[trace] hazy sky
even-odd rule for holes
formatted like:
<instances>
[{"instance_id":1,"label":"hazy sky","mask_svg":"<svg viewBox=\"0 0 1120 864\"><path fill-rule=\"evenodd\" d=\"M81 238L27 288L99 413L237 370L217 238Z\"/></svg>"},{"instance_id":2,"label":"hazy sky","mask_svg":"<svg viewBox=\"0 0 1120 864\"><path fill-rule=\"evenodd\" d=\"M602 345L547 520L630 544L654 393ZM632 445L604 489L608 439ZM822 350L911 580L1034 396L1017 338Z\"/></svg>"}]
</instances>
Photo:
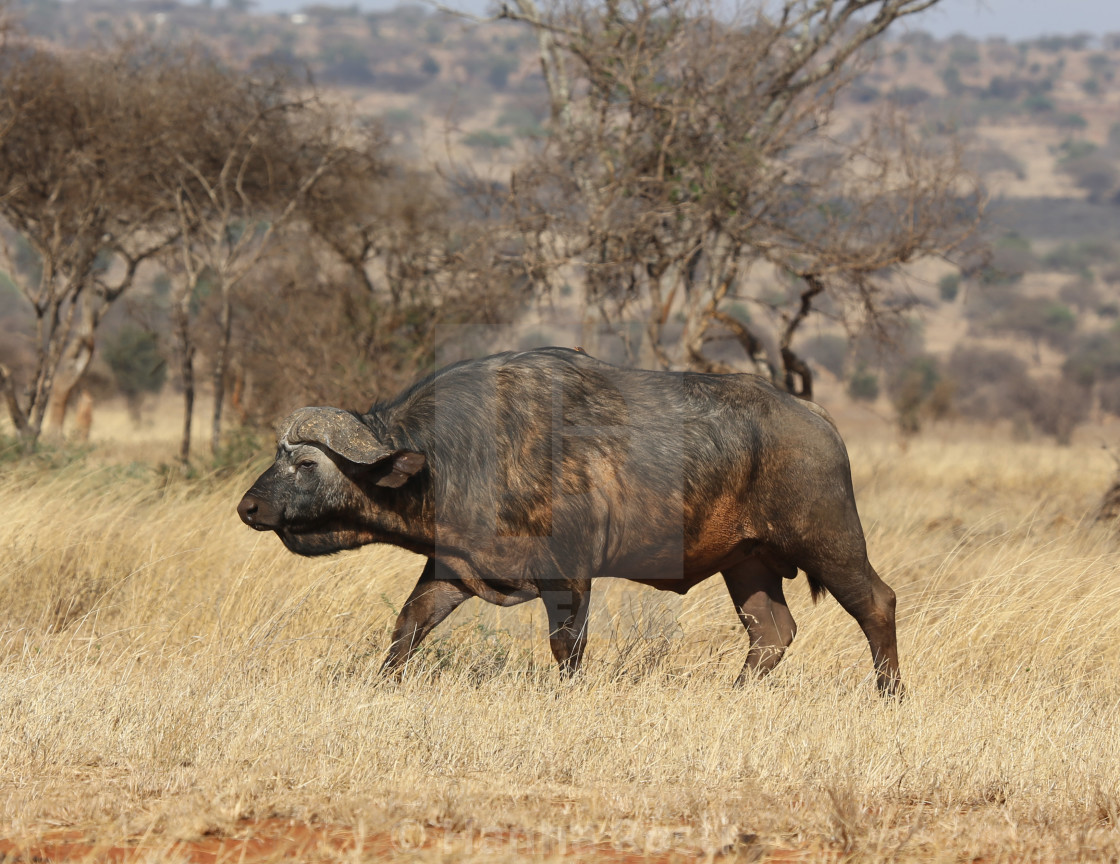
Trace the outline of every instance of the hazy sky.
<instances>
[{"instance_id":1,"label":"hazy sky","mask_svg":"<svg viewBox=\"0 0 1120 864\"><path fill-rule=\"evenodd\" d=\"M959 31L976 37L1003 36L1016 40L1047 34L1069 34L1083 32L1098 34L1120 31L1120 0L942 0L935 7L917 18L915 26L942 37Z\"/></svg>"},{"instance_id":2,"label":"hazy sky","mask_svg":"<svg viewBox=\"0 0 1120 864\"><path fill-rule=\"evenodd\" d=\"M1001 35L1013 40L1029 38L1044 34L1069 34L1083 32L1098 34L1120 31L1120 0L942 0L936 6L902 26L926 30L940 37L960 32L980 38ZM261 12L294 11L317 0L260 0L256 8ZM492 4L486 0L444 0L444 4L481 14ZM356 0L363 10L389 9L398 5L398 0ZM325 0L334 5L348 6L354 0Z\"/></svg>"}]
</instances>

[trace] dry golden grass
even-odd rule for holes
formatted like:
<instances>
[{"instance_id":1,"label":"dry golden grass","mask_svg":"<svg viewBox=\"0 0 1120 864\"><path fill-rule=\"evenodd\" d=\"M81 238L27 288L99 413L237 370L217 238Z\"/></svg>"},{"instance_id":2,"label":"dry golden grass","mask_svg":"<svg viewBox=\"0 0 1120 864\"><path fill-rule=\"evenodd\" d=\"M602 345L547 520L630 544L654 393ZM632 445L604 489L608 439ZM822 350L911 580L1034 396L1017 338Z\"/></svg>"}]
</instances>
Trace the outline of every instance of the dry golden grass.
<instances>
[{"instance_id":1,"label":"dry golden grass","mask_svg":"<svg viewBox=\"0 0 1120 864\"><path fill-rule=\"evenodd\" d=\"M899 705L875 697L866 642L831 598L811 606L802 578L789 592L800 635L772 678L737 690L730 687L748 647L718 578L682 599L629 584L603 582L596 597L586 675L564 684L554 672L536 603L501 611L470 602L436 633L400 683L376 675L394 613L419 571L419 560L392 549L369 549L326 559L299 559L239 523L233 508L252 475L165 481L149 470L91 460L48 472L9 465L0 469L5 509L0 535L0 837L27 838L60 825L81 828L105 845L140 836L149 844L236 831L240 820L275 817L350 826L409 847L438 829L440 838L412 858L498 860L558 854L583 839L627 850L769 859L880 861L1116 860L1120 852L1120 592L1117 535L1088 518L1113 469L1100 450L985 440L916 440L907 449L875 436L851 441L853 468L873 562L899 595L901 653L909 697Z\"/></svg>"}]
</instances>

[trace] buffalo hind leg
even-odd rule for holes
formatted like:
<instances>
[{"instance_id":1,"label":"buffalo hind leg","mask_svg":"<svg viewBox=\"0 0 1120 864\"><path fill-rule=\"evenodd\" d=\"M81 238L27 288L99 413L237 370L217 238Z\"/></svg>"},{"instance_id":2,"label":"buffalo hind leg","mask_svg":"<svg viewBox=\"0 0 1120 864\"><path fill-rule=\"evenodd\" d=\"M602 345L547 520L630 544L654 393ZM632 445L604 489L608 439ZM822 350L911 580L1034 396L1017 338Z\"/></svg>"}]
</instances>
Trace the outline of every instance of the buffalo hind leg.
<instances>
[{"instance_id":1,"label":"buffalo hind leg","mask_svg":"<svg viewBox=\"0 0 1120 864\"><path fill-rule=\"evenodd\" d=\"M588 610L591 592L590 580L572 585L550 587L542 586L540 595L545 605L548 621L550 647L564 677L568 677L579 670L586 646Z\"/></svg>"},{"instance_id":2,"label":"buffalo hind leg","mask_svg":"<svg viewBox=\"0 0 1120 864\"><path fill-rule=\"evenodd\" d=\"M894 591L881 579L865 557L849 567L822 567L815 572L809 571L812 580L824 585L845 610L856 620L867 638L871 651L877 679L877 687L881 694L900 698L903 694L898 655L895 612L896 600Z\"/></svg>"},{"instance_id":3,"label":"buffalo hind leg","mask_svg":"<svg viewBox=\"0 0 1120 864\"><path fill-rule=\"evenodd\" d=\"M781 567L773 567L757 557L724 571L723 577L740 619L749 634L751 643L746 662L735 685L740 686L750 678L765 675L777 665L796 634L796 624L786 604L782 584L783 575ZM791 566L783 565L793 575L796 571Z\"/></svg>"},{"instance_id":4,"label":"buffalo hind leg","mask_svg":"<svg viewBox=\"0 0 1120 864\"><path fill-rule=\"evenodd\" d=\"M442 621L464 601L474 595L459 580L448 578L437 578L435 560L429 558L419 580L402 608L395 624L389 651L382 667L382 673L398 670L406 663L422 640Z\"/></svg>"}]
</instances>

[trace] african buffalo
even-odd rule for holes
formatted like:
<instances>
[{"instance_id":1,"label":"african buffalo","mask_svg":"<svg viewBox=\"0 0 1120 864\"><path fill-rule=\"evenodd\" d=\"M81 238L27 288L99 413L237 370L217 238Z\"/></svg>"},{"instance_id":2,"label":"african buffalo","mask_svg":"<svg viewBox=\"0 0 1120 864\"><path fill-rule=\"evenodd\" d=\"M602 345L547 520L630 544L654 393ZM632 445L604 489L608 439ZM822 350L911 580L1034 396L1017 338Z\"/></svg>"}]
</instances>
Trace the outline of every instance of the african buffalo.
<instances>
[{"instance_id":1,"label":"african buffalo","mask_svg":"<svg viewBox=\"0 0 1120 864\"><path fill-rule=\"evenodd\" d=\"M814 599L827 590L857 620L869 642L881 693L901 693L895 626L895 595L868 562L844 443L825 411L777 389L759 376L656 372L615 367L574 350L547 348L462 362L442 369L364 415L333 408L302 408L283 421L275 463L259 477L237 507L241 519L256 530L275 532L290 551L314 556L374 543L391 543L427 557L427 564L397 619L384 669L398 668L432 629L470 596L507 607L540 596L547 610L551 650L564 673L579 668L586 641L585 626L593 577L618 577L682 594L719 571L751 640L741 678L767 672L778 663L797 631L783 594L783 581L804 570Z\"/></svg>"}]
</instances>

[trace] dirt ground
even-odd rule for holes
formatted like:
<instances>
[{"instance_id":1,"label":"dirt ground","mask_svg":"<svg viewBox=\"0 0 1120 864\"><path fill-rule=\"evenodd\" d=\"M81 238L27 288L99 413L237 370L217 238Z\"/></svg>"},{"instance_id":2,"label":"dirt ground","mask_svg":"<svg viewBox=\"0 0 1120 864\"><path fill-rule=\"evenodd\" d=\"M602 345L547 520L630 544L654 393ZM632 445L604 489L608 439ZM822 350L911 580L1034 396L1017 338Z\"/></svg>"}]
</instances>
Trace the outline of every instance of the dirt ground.
<instances>
[{"instance_id":1,"label":"dirt ground","mask_svg":"<svg viewBox=\"0 0 1120 864\"><path fill-rule=\"evenodd\" d=\"M744 835L723 849L708 852L683 848L661 853L631 849L623 842L567 842L563 836L550 836L514 830L451 829L414 822L401 823L392 831L367 833L360 828L283 819L244 820L226 836L207 835L190 841L149 835L108 842L99 838L97 832L63 828L22 840L0 839L0 863L93 861L117 864L157 860L201 864L258 864L282 861L346 862L396 860L502 860L521 859L612 864L643 862L655 864L719 859L761 861L836 860L836 856L823 850L809 851L769 848L753 835Z\"/></svg>"}]
</instances>

